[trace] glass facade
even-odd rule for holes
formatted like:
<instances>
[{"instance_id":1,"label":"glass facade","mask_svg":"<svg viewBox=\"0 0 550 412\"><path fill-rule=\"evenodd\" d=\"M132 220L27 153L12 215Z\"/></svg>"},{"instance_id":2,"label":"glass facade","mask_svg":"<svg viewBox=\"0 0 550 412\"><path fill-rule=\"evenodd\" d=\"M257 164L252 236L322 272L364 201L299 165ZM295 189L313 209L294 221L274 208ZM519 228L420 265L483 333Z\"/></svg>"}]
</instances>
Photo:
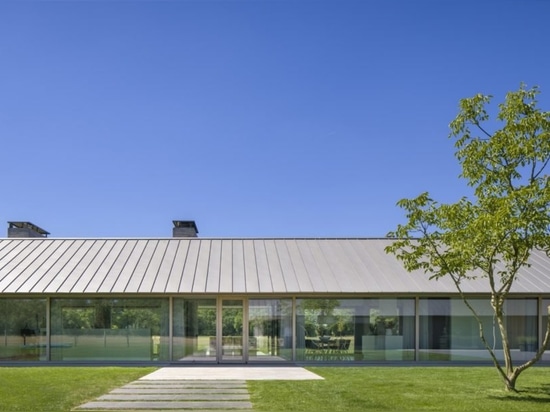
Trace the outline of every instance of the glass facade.
<instances>
[{"instance_id":1,"label":"glass facade","mask_svg":"<svg viewBox=\"0 0 550 412\"><path fill-rule=\"evenodd\" d=\"M490 356L479 336L479 325L477 321L461 299L441 298L419 299L420 333L419 345L420 351L420 360L447 361L455 360L460 361L490 360ZM505 304L504 310L506 326L509 333L508 337L513 359L522 360L532 357L532 353L538 342L537 311L537 299L509 299ZM470 302L482 321L485 338L489 346L494 349L497 358L503 359L502 340L490 303L487 299L471 299Z\"/></svg>"},{"instance_id":2,"label":"glass facade","mask_svg":"<svg viewBox=\"0 0 550 412\"><path fill-rule=\"evenodd\" d=\"M244 317L244 304L242 299L232 299L228 300L224 299L222 303L221 340L222 341L221 352L221 361L241 362L245 359L244 346L244 337L243 333Z\"/></svg>"},{"instance_id":3,"label":"glass facade","mask_svg":"<svg viewBox=\"0 0 550 412\"><path fill-rule=\"evenodd\" d=\"M217 317L216 306L216 299L194 298L185 299L179 298L175 298L173 305L173 351L172 360L177 361L192 361L215 362L217 359L216 330L216 321Z\"/></svg>"},{"instance_id":4,"label":"glass facade","mask_svg":"<svg viewBox=\"0 0 550 412\"><path fill-rule=\"evenodd\" d=\"M0 299L0 362L74 361L83 362L130 362L134 361L157 362L282 362L287 361L341 363L361 363L385 361L491 361L479 337L479 325L460 298L339 298L193 297L165 298L56 298ZM546 332L550 298L514 298L507 301L504 308L509 341L513 359L518 362L532 358ZM500 335L489 301L484 297L470 300L481 318L486 339L499 359L503 358ZM542 360L550 361L550 351L546 350Z\"/></svg>"},{"instance_id":5,"label":"glass facade","mask_svg":"<svg viewBox=\"0 0 550 412\"><path fill-rule=\"evenodd\" d=\"M381 361L414 360L415 332L414 299L298 299L297 304L297 325L296 356L299 361Z\"/></svg>"},{"instance_id":6,"label":"glass facade","mask_svg":"<svg viewBox=\"0 0 550 412\"><path fill-rule=\"evenodd\" d=\"M168 334L169 324L168 299L124 299L97 299L51 299L51 359L58 361L104 361L108 360L133 361L162 361L169 360L169 343Z\"/></svg>"},{"instance_id":7,"label":"glass facade","mask_svg":"<svg viewBox=\"0 0 550 412\"><path fill-rule=\"evenodd\" d=\"M292 360L292 343L293 339L292 330L292 299L251 299L249 302L248 330L249 334L248 343L248 352L250 361L279 361L283 360L288 361Z\"/></svg>"},{"instance_id":8,"label":"glass facade","mask_svg":"<svg viewBox=\"0 0 550 412\"><path fill-rule=\"evenodd\" d=\"M46 360L47 356L46 319L46 299L0 299L0 329L2 334L0 342L0 361L41 361Z\"/></svg>"}]
</instances>

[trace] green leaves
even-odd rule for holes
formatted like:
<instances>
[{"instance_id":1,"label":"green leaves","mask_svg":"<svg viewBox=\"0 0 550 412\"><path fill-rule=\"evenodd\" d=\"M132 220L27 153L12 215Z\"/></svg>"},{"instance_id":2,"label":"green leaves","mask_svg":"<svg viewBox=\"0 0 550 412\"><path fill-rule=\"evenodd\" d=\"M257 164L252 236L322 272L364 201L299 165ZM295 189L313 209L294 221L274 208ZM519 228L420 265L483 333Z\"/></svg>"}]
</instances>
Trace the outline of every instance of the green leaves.
<instances>
[{"instance_id":1,"label":"green leaves","mask_svg":"<svg viewBox=\"0 0 550 412\"><path fill-rule=\"evenodd\" d=\"M412 199L402 199L396 204L405 211L407 222L387 235L398 239L385 251L395 254L410 271L421 269L435 278L450 275L456 281L479 274L488 277L496 293L515 279L519 267L526 265L531 250L535 248L550 250L550 180L546 172L550 158L550 112L543 112L537 106L538 87L528 89L522 83L518 91L508 92L495 117L490 115L491 96L479 94L460 101L458 115L450 124L450 137L455 139L456 156L462 167L461 175L474 190L474 199L463 198L453 204L439 204L425 192ZM498 124L502 127L494 131L489 128Z\"/></svg>"},{"instance_id":2,"label":"green leaves","mask_svg":"<svg viewBox=\"0 0 550 412\"><path fill-rule=\"evenodd\" d=\"M502 306L522 266L528 266L531 250L542 249L550 256L550 178L547 173L550 156L550 112L543 112L537 106L538 87L528 89L521 83L519 90L508 93L493 121L489 113L491 97L480 94L460 101L460 112L450 124L450 137L455 139L456 156L462 167L461 175L474 190L474 199L463 198L453 204L439 204L425 192L413 199L402 199L397 204L405 211L407 222L388 234L397 240L385 250L401 260L408 271L423 270L433 278L450 277L467 306L479 323L480 337L505 383L507 388L514 389L516 380L520 373L539 359L544 351L544 345L531 360L516 368L512 368L512 361ZM482 321L461 288L462 280L479 276L487 278L491 293L491 304L501 334L505 364L505 371L484 336ZM550 318L544 343L550 342ZM494 131L489 129L498 126Z\"/></svg>"},{"instance_id":3,"label":"green leaves","mask_svg":"<svg viewBox=\"0 0 550 412\"><path fill-rule=\"evenodd\" d=\"M541 178L550 158L550 112L544 112L537 108L536 97L539 93L538 88L527 89L523 83L518 90L507 94L504 102L498 106L499 110L493 122L488 112L488 106L492 97L479 94L460 101L460 112L450 125L450 137L456 139L455 146L457 150L455 154L462 166L462 176L467 180L469 185L475 188L475 194L479 197L484 196L505 195L523 185L530 184ZM489 130L490 125L500 125L496 131Z\"/></svg>"}]
</instances>

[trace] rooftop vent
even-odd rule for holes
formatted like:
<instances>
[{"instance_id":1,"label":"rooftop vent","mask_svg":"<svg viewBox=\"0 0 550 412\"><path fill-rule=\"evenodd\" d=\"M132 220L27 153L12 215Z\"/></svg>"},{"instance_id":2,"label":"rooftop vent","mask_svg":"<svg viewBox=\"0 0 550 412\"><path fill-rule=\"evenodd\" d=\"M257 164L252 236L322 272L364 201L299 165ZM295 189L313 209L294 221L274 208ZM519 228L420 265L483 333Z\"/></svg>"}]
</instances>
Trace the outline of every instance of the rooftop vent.
<instances>
[{"instance_id":1,"label":"rooftop vent","mask_svg":"<svg viewBox=\"0 0 550 412\"><path fill-rule=\"evenodd\" d=\"M173 222L174 226L173 231L173 238L188 237L197 237L198 229L194 221L190 221L174 220Z\"/></svg>"},{"instance_id":2,"label":"rooftop vent","mask_svg":"<svg viewBox=\"0 0 550 412\"><path fill-rule=\"evenodd\" d=\"M8 238L26 238L47 237L50 233L43 229L29 222L8 222Z\"/></svg>"}]
</instances>

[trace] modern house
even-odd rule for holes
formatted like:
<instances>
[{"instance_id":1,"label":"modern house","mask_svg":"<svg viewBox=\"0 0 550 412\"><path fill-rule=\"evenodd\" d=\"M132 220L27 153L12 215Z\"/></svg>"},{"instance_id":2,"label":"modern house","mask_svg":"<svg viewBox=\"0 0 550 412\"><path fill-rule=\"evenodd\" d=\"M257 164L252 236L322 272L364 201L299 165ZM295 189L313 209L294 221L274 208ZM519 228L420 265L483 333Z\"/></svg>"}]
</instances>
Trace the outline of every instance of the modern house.
<instances>
[{"instance_id":1,"label":"modern house","mask_svg":"<svg viewBox=\"0 0 550 412\"><path fill-rule=\"evenodd\" d=\"M159 364L286 362L365 363L371 362L488 361L488 355L479 338L478 325L459 297L453 284L445 279L434 281L422 272L408 273L396 259L383 251L392 239L254 238L200 238L194 221L174 221L173 236L169 238L119 238L75 239L48 238L48 232L28 222L9 222L8 237L0 240L0 363L115 363L148 362ZM544 336L550 301L550 259L545 253L534 251L530 267L524 268L506 305L506 320L515 360L530 358ZM502 346L488 300L488 287L482 278L462 285L482 315L487 339L498 350ZM550 361L550 350L542 359Z\"/></svg>"}]
</instances>

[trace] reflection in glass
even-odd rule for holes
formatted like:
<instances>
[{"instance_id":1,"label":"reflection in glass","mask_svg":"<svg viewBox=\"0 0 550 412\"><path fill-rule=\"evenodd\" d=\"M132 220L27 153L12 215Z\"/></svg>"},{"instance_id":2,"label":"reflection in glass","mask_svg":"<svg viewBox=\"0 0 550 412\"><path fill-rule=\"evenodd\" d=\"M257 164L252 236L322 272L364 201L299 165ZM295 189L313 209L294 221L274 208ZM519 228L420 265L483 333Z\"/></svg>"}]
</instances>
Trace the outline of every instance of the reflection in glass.
<instances>
[{"instance_id":1,"label":"reflection in glass","mask_svg":"<svg viewBox=\"0 0 550 412\"><path fill-rule=\"evenodd\" d=\"M223 300L222 305L222 360L229 361L242 361L244 356L243 349L243 316L244 312L242 300Z\"/></svg>"},{"instance_id":2,"label":"reflection in glass","mask_svg":"<svg viewBox=\"0 0 550 412\"><path fill-rule=\"evenodd\" d=\"M461 299L441 298L428 298L419 300L420 330L420 360L432 360L436 361L449 360L471 361L480 360L490 360L490 356L479 336L479 325L477 321ZM528 354L537 344L537 299L510 299L505 302L504 310L509 342L513 360L523 360L532 356ZM484 335L490 347L494 349L498 359L503 359L502 346L502 339L488 299L470 299L470 303L478 314L482 322Z\"/></svg>"},{"instance_id":3,"label":"reflection in glass","mask_svg":"<svg viewBox=\"0 0 550 412\"><path fill-rule=\"evenodd\" d=\"M249 302L249 329L248 352L250 361L283 361L292 359L292 301L289 299L251 299Z\"/></svg>"},{"instance_id":4,"label":"reflection in glass","mask_svg":"<svg viewBox=\"0 0 550 412\"><path fill-rule=\"evenodd\" d=\"M51 308L51 354L52 360L118 360L135 361L168 360L169 356L168 325L168 299L52 299Z\"/></svg>"},{"instance_id":5,"label":"reflection in glass","mask_svg":"<svg viewBox=\"0 0 550 412\"><path fill-rule=\"evenodd\" d=\"M178 299L174 299L173 342L173 360L188 361L216 361L217 350L216 345L216 299Z\"/></svg>"},{"instance_id":6,"label":"reflection in glass","mask_svg":"<svg viewBox=\"0 0 550 412\"><path fill-rule=\"evenodd\" d=\"M41 361L46 360L46 299L0 299L0 330L1 334L0 341L0 362L5 361Z\"/></svg>"},{"instance_id":7,"label":"reflection in glass","mask_svg":"<svg viewBox=\"0 0 550 412\"><path fill-rule=\"evenodd\" d=\"M298 299L297 304L297 360L341 362L372 360L414 360L414 299Z\"/></svg>"}]
</instances>

